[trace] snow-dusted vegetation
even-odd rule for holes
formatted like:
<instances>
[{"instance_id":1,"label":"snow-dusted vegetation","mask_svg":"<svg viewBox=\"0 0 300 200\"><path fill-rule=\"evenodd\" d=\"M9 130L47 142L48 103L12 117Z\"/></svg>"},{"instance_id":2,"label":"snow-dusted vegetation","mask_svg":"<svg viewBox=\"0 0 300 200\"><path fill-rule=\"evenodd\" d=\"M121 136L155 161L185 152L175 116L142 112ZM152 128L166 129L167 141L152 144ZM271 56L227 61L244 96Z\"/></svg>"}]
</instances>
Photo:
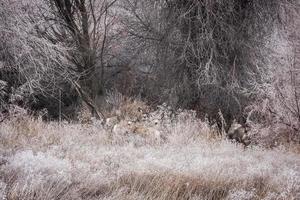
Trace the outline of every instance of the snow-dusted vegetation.
<instances>
[{"instance_id":1,"label":"snow-dusted vegetation","mask_svg":"<svg viewBox=\"0 0 300 200\"><path fill-rule=\"evenodd\" d=\"M300 0L0 0L0 200L136 200L197 200L300 200L300 5Z\"/></svg>"},{"instance_id":2,"label":"snow-dusted vegetation","mask_svg":"<svg viewBox=\"0 0 300 200\"><path fill-rule=\"evenodd\" d=\"M98 121L83 124L62 122L54 122L48 123L33 119L27 116L19 116L1 125L0 146L1 155L0 160L1 187L0 194L3 199L41 199L45 200L52 199L156 199L229 199L235 200L254 199L272 200L277 199L300 199L300 159L299 152L295 149L282 146L271 150L256 145L245 147L221 137L215 137L214 130L207 123L195 118L193 112L183 111L173 120L167 117L160 121L154 120L162 115L161 108L139 122L130 123L125 117L110 127L101 125Z\"/></svg>"}]
</instances>

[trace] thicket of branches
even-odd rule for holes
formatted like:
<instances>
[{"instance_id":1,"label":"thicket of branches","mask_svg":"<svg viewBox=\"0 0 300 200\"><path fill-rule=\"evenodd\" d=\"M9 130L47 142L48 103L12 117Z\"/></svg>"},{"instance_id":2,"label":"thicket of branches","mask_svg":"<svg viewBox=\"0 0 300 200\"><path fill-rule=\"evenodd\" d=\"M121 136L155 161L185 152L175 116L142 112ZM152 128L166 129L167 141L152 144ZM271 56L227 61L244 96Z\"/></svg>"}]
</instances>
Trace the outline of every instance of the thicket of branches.
<instances>
[{"instance_id":1,"label":"thicket of branches","mask_svg":"<svg viewBox=\"0 0 300 200\"><path fill-rule=\"evenodd\" d=\"M174 108L197 109L199 115L208 115L218 122L217 112L221 111L230 125L233 118L240 117L244 111L251 112L252 119L261 122L276 120L295 128L295 124L300 118L298 90L299 40L297 33L299 25L299 1L259 0L203 0L199 1L161 0L73 0L63 0L15 1L1 0L0 17L0 34L2 39L0 43L0 79L8 83L6 102L13 103L17 96L22 96L18 103L36 110L47 108L53 118L73 113L75 117L78 108L84 102L96 117L103 117L100 111L104 109L106 91L117 90L125 95L142 98L150 104L155 105L166 102ZM259 109L253 105L262 99L268 101L268 109ZM271 119L259 111L267 111Z\"/></svg>"},{"instance_id":2,"label":"thicket of branches","mask_svg":"<svg viewBox=\"0 0 300 200\"><path fill-rule=\"evenodd\" d=\"M233 118L239 117L247 106L255 101L259 95L265 92L266 83L272 82L273 77L269 72L274 72L271 64L277 57L269 44L274 42L272 34L277 31L282 34L282 25L289 23L282 20L287 16L282 12L286 9L297 10L297 2L290 3L279 1L238 1L234 0L226 1L147 1L127 0L120 4L125 13L122 17L122 21L126 29L129 43L138 44L141 52L137 60L137 67L143 65L149 74L138 84L140 95L152 103L168 102L171 106L195 109L201 114L213 118L220 123L220 119L216 119L220 110L225 117L226 121L229 125ZM241 122L246 120L242 118Z\"/></svg>"},{"instance_id":3,"label":"thicket of branches","mask_svg":"<svg viewBox=\"0 0 300 200\"><path fill-rule=\"evenodd\" d=\"M41 1L23 1L1 1L1 6L0 10L1 14L0 34L2 39L0 43L1 61L2 64L0 72L1 80L8 82L8 89L11 94L10 98L10 102L25 106L31 105L40 109L46 106L54 108L57 101L58 91L59 87L67 87L66 80L75 74L68 70L69 63L67 52L71 49L59 42L53 43L42 37L36 29L40 26L48 27L40 16L39 6L43 5ZM47 102L54 100L54 106ZM65 95L66 100L69 93ZM40 101L38 105L35 101Z\"/></svg>"},{"instance_id":4,"label":"thicket of branches","mask_svg":"<svg viewBox=\"0 0 300 200\"><path fill-rule=\"evenodd\" d=\"M138 43L144 44L143 50L150 54L153 59L148 61L161 81L167 81L161 84L170 89L176 85L180 91L180 86L184 82L188 82L189 88L196 89L190 85L197 87L208 84L212 84L219 85L226 88L243 89L252 89L253 85L260 81L262 74L266 67L263 62L263 54L267 49L265 43L277 24L281 5L280 1L269 1L265 2L257 1L168 1L131 1L129 0L124 2L124 7L128 14L124 21L125 26L128 28L128 33L131 39ZM177 85L179 79L181 84Z\"/></svg>"}]
</instances>

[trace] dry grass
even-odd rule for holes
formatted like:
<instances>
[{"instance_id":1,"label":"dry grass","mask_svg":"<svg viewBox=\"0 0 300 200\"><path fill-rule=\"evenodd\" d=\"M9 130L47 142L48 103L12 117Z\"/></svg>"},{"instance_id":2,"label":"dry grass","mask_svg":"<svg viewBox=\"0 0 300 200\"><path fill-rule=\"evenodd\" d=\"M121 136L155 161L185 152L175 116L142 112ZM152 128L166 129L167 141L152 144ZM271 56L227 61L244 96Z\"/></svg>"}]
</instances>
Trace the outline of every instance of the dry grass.
<instances>
[{"instance_id":1,"label":"dry grass","mask_svg":"<svg viewBox=\"0 0 300 200\"><path fill-rule=\"evenodd\" d=\"M147 136L135 132L124 119L116 125L120 127L113 129L108 129L95 122L93 124L47 123L27 117L21 117L7 121L0 126L0 198L9 200L34 199L42 200L55 199L103 199L107 200L118 199L154 199L158 200L167 199L252 199L300 199L300 155L283 148L267 149L256 147L251 147L247 149L220 138L211 137L212 131L206 123L198 121L189 114L183 112L176 121L162 120L157 124L151 123L157 117L155 113L149 116L149 120L138 122L132 126L142 126Z\"/></svg>"}]
</instances>

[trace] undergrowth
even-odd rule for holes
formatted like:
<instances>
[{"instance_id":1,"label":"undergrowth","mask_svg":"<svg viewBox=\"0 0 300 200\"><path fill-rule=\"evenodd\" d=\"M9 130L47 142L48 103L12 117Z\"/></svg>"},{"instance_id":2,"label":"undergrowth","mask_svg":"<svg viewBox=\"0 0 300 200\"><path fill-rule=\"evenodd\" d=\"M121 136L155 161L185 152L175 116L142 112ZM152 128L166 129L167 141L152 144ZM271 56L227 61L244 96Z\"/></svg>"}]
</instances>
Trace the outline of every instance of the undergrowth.
<instances>
[{"instance_id":1,"label":"undergrowth","mask_svg":"<svg viewBox=\"0 0 300 200\"><path fill-rule=\"evenodd\" d=\"M199 121L192 111L181 111L174 114L167 108L161 107L138 120L132 117L136 121L129 121L133 111L126 115L125 110L132 106L128 106L112 126L104 126L96 120L87 123L47 122L25 115L17 116L3 122L0 127L0 198L9 200L26 199L36 199L40 200L57 199L153 199L157 200L166 199L256 199L300 199L300 159L299 152L292 148L281 145L270 148L255 144L245 149L240 145L221 137L216 136L214 128L210 127L207 122Z\"/></svg>"}]
</instances>

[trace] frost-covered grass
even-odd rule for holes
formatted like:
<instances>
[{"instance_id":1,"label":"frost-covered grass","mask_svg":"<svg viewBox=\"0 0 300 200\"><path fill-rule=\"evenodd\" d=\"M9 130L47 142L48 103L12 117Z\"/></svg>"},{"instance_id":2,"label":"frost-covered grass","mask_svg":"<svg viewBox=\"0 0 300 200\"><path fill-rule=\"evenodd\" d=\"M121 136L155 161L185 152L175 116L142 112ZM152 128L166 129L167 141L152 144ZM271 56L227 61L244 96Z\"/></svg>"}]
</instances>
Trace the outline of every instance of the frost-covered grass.
<instances>
[{"instance_id":1,"label":"frost-covered grass","mask_svg":"<svg viewBox=\"0 0 300 200\"><path fill-rule=\"evenodd\" d=\"M40 200L57 199L103 199L107 200L134 199L229 199L235 200L256 199L300 199L300 155L280 148L269 150L256 147L244 148L224 139L211 137L212 131L205 122L201 122L193 118L184 115L175 122L161 121L157 124L153 123L153 119L139 123L129 124L123 120L113 127L102 127L99 123L88 124L48 123L26 117L7 121L0 126L0 199L36 199Z\"/></svg>"}]
</instances>

